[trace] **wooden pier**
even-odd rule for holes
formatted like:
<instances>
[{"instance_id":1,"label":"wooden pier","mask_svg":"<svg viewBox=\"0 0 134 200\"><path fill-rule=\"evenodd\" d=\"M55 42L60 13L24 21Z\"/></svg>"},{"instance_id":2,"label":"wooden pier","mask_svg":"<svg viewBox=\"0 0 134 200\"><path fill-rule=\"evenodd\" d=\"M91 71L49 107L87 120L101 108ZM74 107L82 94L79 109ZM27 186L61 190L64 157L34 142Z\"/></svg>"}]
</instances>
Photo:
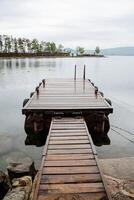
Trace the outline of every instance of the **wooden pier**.
<instances>
[{"instance_id":1,"label":"wooden pier","mask_svg":"<svg viewBox=\"0 0 134 200\"><path fill-rule=\"evenodd\" d=\"M97 155L86 125L85 121L82 117L76 118L67 118L53 118L51 124L46 144L44 150L42 158L42 162L38 178L34 192L32 200L102 200L111 199L110 195L108 191L106 183L98 163L97 159Z\"/></svg>"},{"instance_id":2,"label":"wooden pier","mask_svg":"<svg viewBox=\"0 0 134 200\"><path fill-rule=\"evenodd\" d=\"M105 143L109 143L107 136L110 127L108 115L114 111L111 105L109 100L105 99L102 94L96 86L89 80L84 78L85 79L48 79L42 80L42 83L39 83L39 86L37 86L35 92L31 94L30 99L24 100L24 106L21 112L26 115L25 124L25 130L28 135L40 133L48 132L51 122L51 118L57 116L68 117L75 116L79 115L84 117L88 127L90 133L93 139L96 144L101 144L101 139Z\"/></svg>"},{"instance_id":3,"label":"wooden pier","mask_svg":"<svg viewBox=\"0 0 134 200\"><path fill-rule=\"evenodd\" d=\"M30 99L24 100L22 112L26 117L25 122L25 130L28 135L40 134L44 136L48 134L42 158L42 162L35 188L32 200L104 200L111 199L105 180L98 163L97 156L92 139L96 145L100 145L100 142L109 142L107 134L110 127L108 116L113 110L110 100L105 99L97 87L89 80L85 78L85 66L84 71L83 79L76 79L76 66L75 68L75 75L74 79L48 79L44 80L36 87L35 92L30 95Z\"/></svg>"},{"instance_id":4,"label":"wooden pier","mask_svg":"<svg viewBox=\"0 0 134 200\"><path fill-rule=\"evenodd\" d=\"M82 114L82 115L91 113L93 110L96 111L103 111L106 113L112 113L113 109L109 104L102 96L98 90L98 88L93 85L93 83L87 79L86 80L80 79L75 80L71 79L45 79L47 80L43 80L43 83L38 85L40 86L36 88L36 93L33 94L33 95L23 108L22 111L23 114L27 114L29 112L42 112L47 115L51 115L60 114L64 115L67 114Z\"/></svg>"}]
</instances>

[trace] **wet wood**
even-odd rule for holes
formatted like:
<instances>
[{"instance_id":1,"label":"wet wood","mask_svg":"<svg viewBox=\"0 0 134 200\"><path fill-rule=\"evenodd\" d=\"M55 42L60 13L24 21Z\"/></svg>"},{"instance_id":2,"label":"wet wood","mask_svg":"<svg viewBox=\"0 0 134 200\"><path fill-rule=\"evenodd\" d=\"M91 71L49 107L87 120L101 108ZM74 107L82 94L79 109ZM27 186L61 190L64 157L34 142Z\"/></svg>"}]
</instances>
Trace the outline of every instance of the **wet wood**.
<instances>
[{"instance_id":1,"label":"wet wood","mask_svg":"<svg viewBox=\"0 0 134 200\"><path fill-rule=\"evenodd\" d=\"M93 149L59 149L55 150L48 150L47 154L48 152L48 155L53 154L51 155L57 154L55 155L62 154L78 154L76 153L80 154L78 153L84 154L88 154L93 153L92 150Z\"/></svg>"},{"instance_id":2,"label":"wet wood","mask_svg":"<svg viewBox=\"0 0 134 200\"><path fill-rule=\"evenodd\" d=\"M41 179L41 183L43 184L48 183L46 184L50 183L54 183L52 184L57 183L78 183L85 182L83 183L95 182L93 183L97 182L101 182L102 181L101 178L100 174L73 174L69 175L71 174L65 175L65 174L63 175L43 175Z\"/></svg>"},{"instance_id":3,"label":"wet wood","mask_svg":"<svg viewBox=\"0 0 134 200\"><path fill-rule=\"evenodd\" d=\"M44 196L42 191L40 191L39 195L38 200L104 200L102 199L107 200L107 198L105 192L99 192L98 194L98 192L94 194L95 193L78 193L68 194L70 193L66 194L59 194L61 193L57 194L58 193L51 194L47 194Z\"/></svg>"},{"instance_id":4,"label":"wet wood","mask_svg":"<svg viewBox=\"0 0 134 200\"><path fill-rule=\"evenodd\" d=\"M61 162L57 161L46 161L44 165L44 166L49 167L53 166L52 167L58 166L58 167L62 166L66 167L64 166L96 166L97 165L95 160L81 160L83 161L75 160L70 160L72 161L68 160L66 161L59 161Z\"/></svg>"},{"instance_id":5,"label":"wet wood","mask_svg":"<svg viewBox=\"0 0 134 200\"><path fill-rule=\"evenodd\" d=\"M92 154L83 154L77 153L79 154L67 154L61 155L63 154L57 155L47 155L46 160L59 160L59 162L62 160L75 160L73 159L77 160L75 159L79 160L92 159L94 158L94 155Z\"/></svg>"},{"instance_id":6,"label":"wet wood","mask_svg":"<svg viewBox=\"0 0 134 200\"><path fill-rule=\"evenodd\" d=\"M45 184L40 184L40 190L44 190L47 193L65 193L63 194L68 193L80 193L78 192L85 193L87 192L92 193L103 192L105 191L104 187L102 183L80 183L78 184L77 182L77 188L75 184L47 184L43 185Z\"/></svg>"},{"instance_id":7,"label":"wet wood","mask_svg":"<svg viewBox=\"0 0 134 200\"><path fill-rule=\"evenodd\" d=\"M48 145L48 149L91 149L91 145L89 144L76 144L70 145L72 144L67 145L63 145L59 144L61 145Z\"/></svg>"}]
</instances>

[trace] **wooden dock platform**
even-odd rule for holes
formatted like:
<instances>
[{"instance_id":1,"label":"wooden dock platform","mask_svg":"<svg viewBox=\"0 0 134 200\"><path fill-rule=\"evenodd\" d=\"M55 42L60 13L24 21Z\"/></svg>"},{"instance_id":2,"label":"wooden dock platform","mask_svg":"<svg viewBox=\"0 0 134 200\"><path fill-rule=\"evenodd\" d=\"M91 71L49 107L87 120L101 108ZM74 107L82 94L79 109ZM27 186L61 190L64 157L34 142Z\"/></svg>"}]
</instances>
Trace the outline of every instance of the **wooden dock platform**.
<instances>
[{"instance_id":1,"label":"wooden dock platform","mask_svg":"<svg viewBox=\"0 0 134 200\"><path fill-rule=\"evenodd\" d=\"M42 158L42 162L38 178L34 192L33 199L31 200L102 200L111 199L110 195L107 188L105 180L99 166L97 159L97 155L86 125L85 121L83 117L74 118L70 117L56 118L52 118L51 124L46 144L44 150ZM43 94L43 91L40 93ZM33 102L32 107L33 109Z\"/></svg>"},{"instance_id":2,"label":"wooden dock platform","mask_svg":"<svg viewBox=\"0 0 134 200\"><path fill-rule=\"evenodd\" d=\"M107 114L114 112L112 107L102 96L98 90L96 86L95 88L92 83L87 78L86 80L80 79L75 80L73 79L45 79L43 83L39 85L40 86L36 88L36 93L33 94L33 95L23 108L22 111L23 114L26 114L30 112L42 112L46 115L51 115L53 116L57 114L63 114L61 115L70 114L79 114L83 115L88 114L94 111L103 111Z\"/></svg>"}]
</instances>

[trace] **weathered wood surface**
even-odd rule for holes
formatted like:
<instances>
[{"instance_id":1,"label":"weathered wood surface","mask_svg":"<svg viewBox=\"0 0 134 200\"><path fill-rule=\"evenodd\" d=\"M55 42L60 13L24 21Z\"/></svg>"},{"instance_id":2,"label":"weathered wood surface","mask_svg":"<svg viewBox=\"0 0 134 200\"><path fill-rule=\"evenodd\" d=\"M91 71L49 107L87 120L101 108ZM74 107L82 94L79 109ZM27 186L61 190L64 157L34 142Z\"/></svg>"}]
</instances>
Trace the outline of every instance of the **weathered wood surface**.
<instances>
[{"instance_id":1,"label":"weathered wood surface","mask_svg":"<svg viewBox=\"0 0 134 200\"><path fill-rule=\"evenodd\" d=\"M45 111L49 113L51 111L52 113L55 112L61 111L65 113L71 111L75 111L86 112L90 110L103 110L109 112L107 113L111 113L113 109L101 95L98 91L97 96L95 94L95 88L91 83L89 80L77 79L76 81L72 79L46 79L45 83L45 87L44 88L42 83L39 88L39 92L38 99L36 93L34 94L26 104L22 110L23 114L24 114L29 111L39 112L41 111ZM70 125L73 125L73 122L71 122Z\"/></svg>"},{"instance_id":2,"label":"weathered wood surface","mask_svg":"<svg viewBox=\"0 0 134 200\"><path fill-rule=\"evenodd\" d=\"M111 199L110 195L109 195L105 181L97 161L96 153L93 146L92 141L87 129L85 122L83 118L78 119L72 118L63 118L59 119L53 118L51 124L46 144L43 153L41 168L39 172L39 177L37 181L33 199L32 200L89 200ZM78 136L73 134L77 132L77 126L81 125L83 127L84 135ZM60 131L54 132L56 126L60 127ZM73 128L76 128L76 129L72 129L71 123L73 122ZM67 126L65 130L63 125ZM68 135L68 133L72 133L72 135ZM72 143L69 142L72 141Z\"/></svg>"}]
</instances>

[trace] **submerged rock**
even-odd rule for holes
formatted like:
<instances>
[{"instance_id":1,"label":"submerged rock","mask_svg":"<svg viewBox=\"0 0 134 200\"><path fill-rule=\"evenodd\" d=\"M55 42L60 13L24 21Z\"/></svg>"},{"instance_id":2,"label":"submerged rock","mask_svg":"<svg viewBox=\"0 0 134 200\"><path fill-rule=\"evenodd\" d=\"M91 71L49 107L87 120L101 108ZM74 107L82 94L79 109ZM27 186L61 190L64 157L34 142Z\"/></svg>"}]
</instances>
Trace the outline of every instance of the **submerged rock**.
<instances>
[{"instance_id":1,"label":"submerged rock","mask_svg":"<svg viewBox=\"0 0 134 200\"><path fill-rule=\"evenodd\" d=\"M35 166L34 167L34 162L29 158L25 158L20 160L16 163L17 162L10 163L8 167L7 166L8 174L11 180L14 178L18 178L24 176L31 176L33 180L36 173Z\"/></svg>"},{"instance_id":2,"label":"submerged rock","mask_svg":"<svg viewBox=\"0 0 134 200\"><path fill-rule=\"evenodd\" d=\"M32 181L31 177L27 176L24 176L24 177L13 179L12 184L13 182L12 187L12 188L7 194L4 198L3 200L28 200L29 198L32 187Z\"/></svg>"},{"instance_id":3,"label":"submerged rock","mask_svg":"<svg viewBox=\"0 0 134 200\"><path fill-rule=\"evenodd\" d=\"M3 199L3 198L8 191L10 187L10 182L8 177L4 172L0 171L0 200Z\"/></svg>"}]
</instances>

